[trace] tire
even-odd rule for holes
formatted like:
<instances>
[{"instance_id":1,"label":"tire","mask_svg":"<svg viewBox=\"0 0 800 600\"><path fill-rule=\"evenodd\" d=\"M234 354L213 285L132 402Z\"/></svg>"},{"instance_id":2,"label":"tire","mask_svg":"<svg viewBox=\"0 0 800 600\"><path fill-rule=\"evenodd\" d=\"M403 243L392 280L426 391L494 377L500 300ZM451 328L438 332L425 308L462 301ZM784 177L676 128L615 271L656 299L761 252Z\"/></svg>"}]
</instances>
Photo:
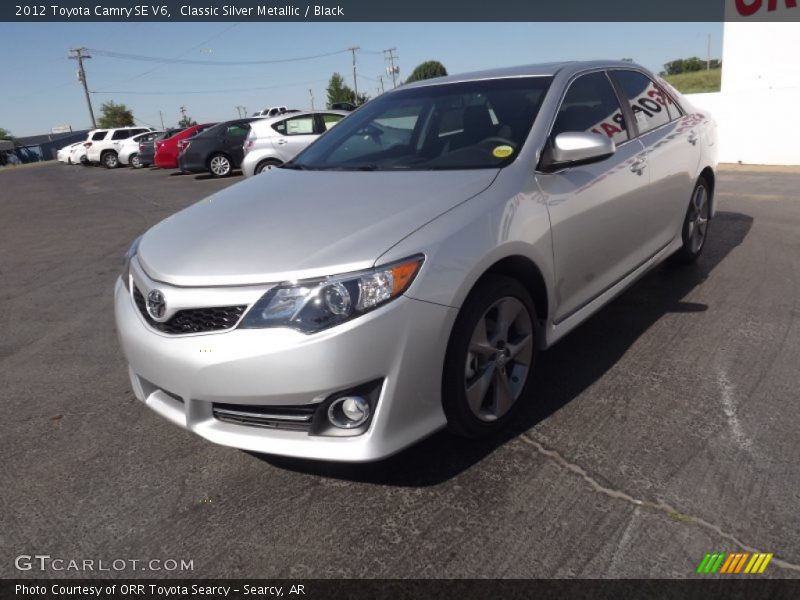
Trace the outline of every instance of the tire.
<instances>
[{"instance_id":1,"label":"tire","mask_svg":"<svg viewBox=\"0 0 800 600\"><path fill-rule=\"evenodd\" d=\"M129 164L135 169L139 169L143 166L139 157L139 153L134 153L129 156Z\"/></svg>"},{"instance_id":2,"label":"tire","mask_svg":"<svg viewBox=\"0 0 800 600\"><path fill-rule=\"evenodd\" d=\"M253 174L257 175L262 174L266 169L267 171L270 167L279 166L283 163L276 159L266 159L257 164Z\"/></svg>"},{"instance_id":3,"label":"tire","mask_svg":"<svg viewBox=\"0 0 800 600\"><path fill-rule=\"evenodd\" d=\"M691 264L697 261L705 246L708 235L708 231L710 223L710 208L711 198L709 185L702 176L697 182L693 190L682 227L681 235L683 243L681 248L674 255L674 261L680 264Z\"/></svg>"},{"instance_id":4,"label":"tire","mask_svg":"<svg viewBox=\"0 0 800 600\"><path fill-rule=\"evenodd\" d=\"M117 168L119 165L119 161L117 153L110 150L106 150L101 156L101 162L106 168L111 169Z\"/></svg>"},{"instance_id":5,"label":"tire","mask_svg":"<svg viewBox=\"0 0 800 600\"><path fill-rule=\"evenodd\" d=\"M508 277L492 275L481 280L463 305L455 322L448 345L442 381L442 401L449 428L455 434L472 439L488 436L504 428L513 418L514 414L530 394L531 376L536 355L536 336L537 324L535 307L528 291L516 280ZM510 326L502 323L510 320Z\"/></svg>"},{"instance_id":6,"label":"tire","mask_svg":"<svg viewBox=\"0 0 800 600\"><path fill-rule=\"evenodd\" d=\"M233 169L230 158L224 154L218 153L209 157L208 166L210 172L213 177L226 177L230 175Z\"/></svg>"}]
</instances>

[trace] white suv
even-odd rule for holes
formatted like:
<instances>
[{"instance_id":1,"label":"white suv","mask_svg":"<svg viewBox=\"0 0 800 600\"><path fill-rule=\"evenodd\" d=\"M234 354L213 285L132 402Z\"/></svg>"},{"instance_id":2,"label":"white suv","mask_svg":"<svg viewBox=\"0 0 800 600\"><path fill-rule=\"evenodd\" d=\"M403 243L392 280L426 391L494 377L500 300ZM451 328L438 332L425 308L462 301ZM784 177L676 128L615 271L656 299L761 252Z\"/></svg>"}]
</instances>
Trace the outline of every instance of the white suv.
<instances>
[{"instance_id":1,"label":"white suv","mask_svg":"<svg viewBox=\"0 0 800 600\"><path fill-rule=\"evenodd\" d=\"M90 163L100 163L109 168L116 168L119 164L118 152L114 145L114 143L131 137L135 135L152 131L152 128L142 127L125 127L110 129L94 130L90 132L86 142L83 143L86 148L86 160Z\"/></svg>"}]
</instances>

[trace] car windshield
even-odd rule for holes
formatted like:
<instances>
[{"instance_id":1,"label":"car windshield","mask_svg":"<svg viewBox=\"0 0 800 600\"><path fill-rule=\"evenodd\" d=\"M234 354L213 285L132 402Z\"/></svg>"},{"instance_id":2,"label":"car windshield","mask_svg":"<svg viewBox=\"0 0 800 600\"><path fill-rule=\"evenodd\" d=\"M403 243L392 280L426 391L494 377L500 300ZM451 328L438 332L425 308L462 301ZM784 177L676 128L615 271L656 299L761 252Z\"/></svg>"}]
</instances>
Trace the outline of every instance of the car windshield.
<instances>
[{"instance_id":1,"label":"car windshield","mask_svg":"<svg viewBox=\"0 0 800 600\"><path fill-rule=\"evenodd\" d=\"M526 139L551 81L550 77L520 77L424 86L395 92L371 101L349 116L287 164L287 168L318 170L427 170L497 168L508 165L515 159Z\"/></svg>"}]
</instances>

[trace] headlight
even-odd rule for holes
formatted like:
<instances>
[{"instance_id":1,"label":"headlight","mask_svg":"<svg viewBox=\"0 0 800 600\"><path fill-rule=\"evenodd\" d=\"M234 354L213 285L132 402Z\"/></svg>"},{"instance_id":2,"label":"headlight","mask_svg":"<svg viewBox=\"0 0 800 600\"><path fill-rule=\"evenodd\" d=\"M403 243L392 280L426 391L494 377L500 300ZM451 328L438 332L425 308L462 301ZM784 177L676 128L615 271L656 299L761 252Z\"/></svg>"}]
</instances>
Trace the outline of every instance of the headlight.
<instances>
[{"instance_id":1,"label":"headlight","mask_svg":"<svg viewBox=\"0 0 800 600\"><path fill-rule=\"evenodd\" d=\"M130 247L126 252L124 256L123 268L122 270L121 277L126 289L130 291L130 264L131 260L137 253L139 244L141 240L141 236L138 236L132 243Z\"/></svg>"},{"instance_id":2,"label":"headlight","mask_svg":"<svg viewBox=\"0 0 800 600\"><path fill-rule=\"evenodd\" d=\"M256 302L246 315L239 327L248 328L290 327L306 333L313 333L339 324L361 315L382 305L401 295L409 286L418 272L425 257L418 255L408 259L366 271L318 280L279 285L269 291Z\"/></svg>"}]
</instances>

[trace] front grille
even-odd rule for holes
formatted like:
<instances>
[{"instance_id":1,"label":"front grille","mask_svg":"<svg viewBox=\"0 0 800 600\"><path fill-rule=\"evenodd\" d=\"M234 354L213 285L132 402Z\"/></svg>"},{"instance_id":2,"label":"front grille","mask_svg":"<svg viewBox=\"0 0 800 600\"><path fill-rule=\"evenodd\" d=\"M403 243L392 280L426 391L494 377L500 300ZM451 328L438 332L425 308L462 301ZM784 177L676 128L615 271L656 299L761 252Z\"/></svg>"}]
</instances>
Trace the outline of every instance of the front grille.
<instances>
[{"instance_id":1,"label":"front grille","mask_svg":"<svg viewBox=\"0 0 800 600\"><path fill-rule=\"evenodd\" d=\"M179 310L167 322L158 322L152 319L147 311L145 298L137 287L134 287L133 297L138 309L150 326L161 332L174 335L227 330L235 326L246 309L246 305L221 307L209 307Z\"/></svg>"},{"instance_id":2,"label":"front grille","mask_svg":"<svg viewBox=\"0 0 800 600\"><path fill-rule=\"evenodd\" d=\"M235 424L277 429L300 431L309 431L315 411L319 405L284 406L268 406L246 405L213 403L213 414L215 418L221 421Z\"/></svg>"}]
</instances>

